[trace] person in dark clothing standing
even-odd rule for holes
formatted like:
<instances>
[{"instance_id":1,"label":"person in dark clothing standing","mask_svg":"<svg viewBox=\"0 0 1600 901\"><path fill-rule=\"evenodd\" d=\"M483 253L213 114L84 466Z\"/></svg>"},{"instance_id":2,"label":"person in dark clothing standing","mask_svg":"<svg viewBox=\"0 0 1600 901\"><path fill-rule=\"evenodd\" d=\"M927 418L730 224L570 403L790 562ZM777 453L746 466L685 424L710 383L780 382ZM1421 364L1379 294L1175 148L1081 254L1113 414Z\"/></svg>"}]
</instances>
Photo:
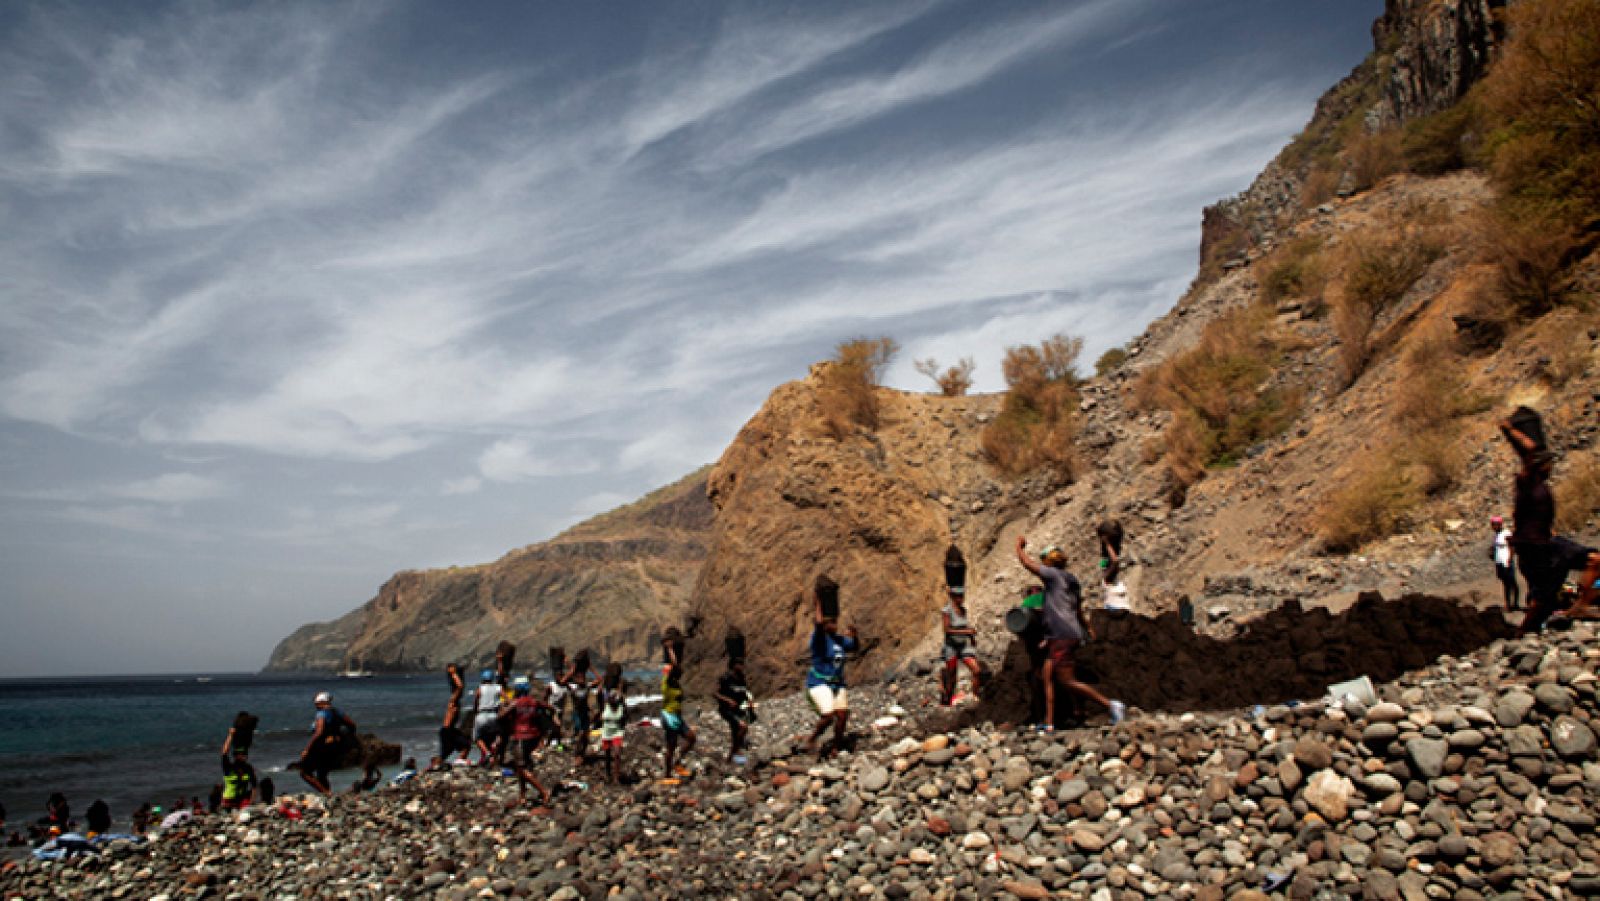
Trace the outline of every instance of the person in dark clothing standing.
<instances>
[{"instance_id":1,"label":"person in dark clothing standing","mask_svg":"<svg viewBox=\"0 0 1600 901\"><path fill-rule=\"evenodd\" d=\"M744 660L736 657L729 660L727 671L719 678L715 694L719 716L728 724L730 731L729 762L741 766L748 762L743 752L747 743L750 719L753 713L753 707L746 682Z\"/></svg>"},{"instance_id":2,"label":"person in dark clothing standing","mask_svg":"<svg viewBox=\"0 0 1600 901\"><path fill-rule=\"evenodd\" d=\"M1523 406L1498 426L1518 457L1520 465L1514 481L1513 524L1510 542L1527 586L1526 613L1519 629L1525 633L1538 631L1559 608L1561 587L1569 572L1579 569L1586 571L1578 598L1568 614L1586 618L1595 593L1594 583L1600 576L1600 553L1554 533L1556 504L1549 480L1555 457L1545 446L1542 426L1536 413Z\"/></svg>"},{"instance_id":3,"label":"person in dark clothing standing","mask_svg":"<svg viewBox=\"0 0 1600 901\"><path fill-rule=\"evenodd\" d=\"M1065 556L1058 547L1047 548L1036 563L1027 553L1025 536L1018 535L1015 551L1020 563L1040 579L1044 590L1044 618L1048 637L1045 644L1047 655L1041 677L1045 693L1045 719L1040 731L1054 732L1054 690L1057 682L1075 694L1104 706L1109 711L1113 725L1120 723L1127 712L1122 702L1108 699L1091 686L1076 678L1075 652L1090 635L1084 625L1081 608L1081 587L1075 576L1065 570Z\"/></svg>"}]
</instances>

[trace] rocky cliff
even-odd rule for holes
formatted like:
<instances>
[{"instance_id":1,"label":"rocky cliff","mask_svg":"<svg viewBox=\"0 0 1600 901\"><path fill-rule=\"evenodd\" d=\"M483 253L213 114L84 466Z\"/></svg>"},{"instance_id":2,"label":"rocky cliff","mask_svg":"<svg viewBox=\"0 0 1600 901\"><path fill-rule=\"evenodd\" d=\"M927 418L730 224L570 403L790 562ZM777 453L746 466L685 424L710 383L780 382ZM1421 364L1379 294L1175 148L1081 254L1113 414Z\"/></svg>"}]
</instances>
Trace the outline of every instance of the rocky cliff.
<instances>
[{"instance_id":1,"label":"rocky cliff","mask_svg":"<svg viewBox=\"0 0 1600 901\"><path fill-rule=\"evenodd\" d=\"M764 692L798 686L812 622L809 592L818 575L827 574L841 585L842 619L856 623L869 647L853 671L867 679L899 665L938 626L938 611L944 602L942 559L951 542L987 546L1012 493L984 464L978 445L980 430L998 409L998 397L945 397L878 390L882 423L875 431L859 429L841 439L829 434L819 407L819 373L815 370L808 378L780 387L738 435L711 472L707 485L716 513L709 556L696 584L691 614L699 620L699 641L691 642L691 658L705 663L721 655L722 638L731 627L743 631L749 643L751 679ZM711 665L695 667L701 682L714 674Z\"/></svg>"},{"instance_id":2,"label":"rocky cliff","mask_svg":"<svg viewBox=\"0 0 1600 901\"><path fill-rule=\"evenodd\" d=\"M1335 190L1347 196L1353 192L1355 161L1342 145L1353 132L1408 123L1442 111L1459 102L1484 75L1497 47L1504 41L1503 0L1388 0L1384 14L1373 24L1374 52L1320 98L1305 129L1243 192L1205 209L1202 214L1201 279L1206 280L1256 257L1281 229L1324 199L1308 196L1308 182L1319 169Z\"/></svg>"},{"instance_id":3,"label":"rocky cliff","mask_svg":"<svg viewBox=\"0 0 1600 901\"><path fill-rule=\"evenodd\" d=\"M661 625L680 621L705 552L712 511L706 496L706 471L701 471L629 505L582 523L546 542L519 549L488 565L398 573L381 587L376 597L337 621L303 626L277 646L266 669L277 671L325 671L355 664L377 671L434 669L453 661L471 665L490 658L499 640L511 640L529 665L542 660L547 645L593 649L606 659L640 661L650 657Z\"/></svg>"}]
</instances>

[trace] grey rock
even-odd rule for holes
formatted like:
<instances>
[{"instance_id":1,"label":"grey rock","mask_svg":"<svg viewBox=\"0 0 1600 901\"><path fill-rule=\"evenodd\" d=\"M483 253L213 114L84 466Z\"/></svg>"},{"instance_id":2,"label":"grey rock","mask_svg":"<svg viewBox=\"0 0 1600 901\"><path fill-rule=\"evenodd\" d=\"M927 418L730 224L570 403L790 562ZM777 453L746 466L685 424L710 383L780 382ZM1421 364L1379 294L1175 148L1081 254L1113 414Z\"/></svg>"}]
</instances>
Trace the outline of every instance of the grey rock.
<instances>
[{"instance_id":1,"label":"grey rock","mask_svg":"<svg viewBox=\"0 0 1600 901\"><path fill-rule=\"evenodd\" d=\"M1571 692L1566 688L1560 685L1552 683L1543 683L1534 688L1534 697L1538 707L1550 713L1559 714L1569 713L1572 709L1573 703Z\"/></svg>"},{"instance_id":2,"label":"grey rock","mask_svg":"<svg viewBox=\"0 0 1600 901\"><path fill-rule=\"evenodd\" d=\"M1590 727L1581 721L1569 716L1562 715L1555 718L1549 727L1550 739L1552 745L1558 754L1567 759L1587 759L1594 756L1597 746L1597 739Z\"/></svg>"},{"instance_id":3,"label":"grey rock","mask_svg":"<svg viewBox=\"0 0 1600 901\"><path fill-rule=\"evenodd\" d=\"M888 768L881 766L874 766L861 773L858 784L861 790L871 793L875 793L881 791L889 785L890 775Z\"/></svg>"},{"instance_id":4,"label":"grey rock","mask_svg":"<svg viewBox=\"0 0 1600 901\"><path fill-rule=\"evenodd\" d=\"M1415 772L1424 779L1430 780L1438 777L1443 771L1445 759L1448 753L1448 746L1445 741L1426 738L1416 738L1406 743L1407 758Z\"/></svg>"},{"instance_id":5,"label":"grey rock","mask_svg":"<svg viewBox=\"0 0 1600 901\"><path fill-rule=\"evenodd\" d=\"M1503 728L1510 729L1522 723L1535 704L1535 697L1520 689L1513 689L1500 697L1493 710L1493 714L1497 723Z\"/></svg>"}]
</instances>

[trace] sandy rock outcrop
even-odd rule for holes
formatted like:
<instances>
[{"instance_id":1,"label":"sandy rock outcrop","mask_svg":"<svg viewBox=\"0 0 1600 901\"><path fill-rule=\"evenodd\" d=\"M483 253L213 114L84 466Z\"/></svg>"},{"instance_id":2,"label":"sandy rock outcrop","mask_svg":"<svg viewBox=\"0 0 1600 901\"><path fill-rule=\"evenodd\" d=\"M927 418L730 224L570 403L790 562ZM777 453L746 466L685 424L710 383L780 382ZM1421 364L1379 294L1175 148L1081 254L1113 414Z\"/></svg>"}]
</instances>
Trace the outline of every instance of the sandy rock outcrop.
<instances>
[{"instance_id":1,"label":"sandy rock outcrop","mask_svg":"<svg viewBox=\"0 0 1600 901\"><path fill-rule=\"evenodd\" d=\"M879 390L884 423L877 431L858 430L840 441L827 433L818 404L818 374L780 387L731 444L709 476L708 491L717 511L709 555L696 585L691 615L700 622L690 652L698 680L713 678L727 630L738 627L748 639L751 678L761 691L790 690L800 683L812 620L809 592L818 575L827 574L841 585L842 618L858 625L866 651L852 667L853 675L868 679L896 667L939 630L938 611L944 603L942 559L952 540L987 546L1007 494L982 459L978 443L982 426L998 408L998 397L946 397Z\"/></svg>"}]
</instances>

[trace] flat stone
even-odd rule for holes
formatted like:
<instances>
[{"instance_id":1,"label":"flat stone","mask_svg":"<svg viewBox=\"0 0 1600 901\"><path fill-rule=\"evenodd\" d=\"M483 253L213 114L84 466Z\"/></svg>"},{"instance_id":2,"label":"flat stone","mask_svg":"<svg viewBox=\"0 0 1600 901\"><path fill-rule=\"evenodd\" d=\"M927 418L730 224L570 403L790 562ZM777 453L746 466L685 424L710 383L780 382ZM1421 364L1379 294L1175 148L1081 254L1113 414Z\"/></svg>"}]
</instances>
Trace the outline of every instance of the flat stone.
<instances>
[{"instance_id":1,"label":"flat stone","mask_svg":"<svg viewBox=\"0 0 1600 901\"><path fill-rule=\"evenodd\" d=\"M1534 697L1538 707L1543 710L1556 714L1562 714L1570 712L1573 706L1572 694L1568 689L1560 685L1552 683L1543 683L1534 688Z\"/></svg>"},{"instance_id":2,"label":"flat stone","mask_svg":"<svg viewBox=\"0 0 1600 901\"><path fill-rule=\"evenodd\" d=\"M943 747L924 754L923 761L929 765L938 766L948 765L955 757L955 750L948 747Z\"/></svg>"},{"instance_id":3,"label":"flat stone","mask_svg":"<svg viewBox=\"0 0 1600 901\"><path fill-rule=\"evenodd\" d=\"M859 777L859 786L863 791L875 793L881 791L888 786L890 779L890 774L887 768L879 766L866 769Z\"/></svg>"},{"instance_id":4,"label":"flat stone","mask_svg":"<svg viewBox=\"0 0 1600 901\"><path fill-rule=\"evenodd\" d=\"M1366 720L1370 723L1396 723L1406 718L1406 714L1404 708L1392 702L1379 702L1369 709L1366 714Z\"/></svg>"},{"instance_id":5,"label":"flat stone","mask_svg":"<svg viewBox=\"0 0 1600 901\"><path fill-rule=\"evenodd\" d=\"M1596 734L1584 723L1570 716L1560 715L1549 726L1551 744L1559 755L1568 759L1586 759L1594 756L1597 746Z\"/></svg>"},{"instance_id":6,"label":"flat stone","mask_svg":"<svg viewBox=\"0 0 1600 901\"><path fill-rule=\"evenodd\" d=\"M1072 779L1063 783L1056 793L1056 800L1062 804L1068 804L1079 800L1089 793L1091 789L1087 781L1080 779Z\"/></svg>"},{"instance_id":7,"label":"flat stone","mask_svg":"<svg viewBox=\"0 0 1600 901\"><path fill-rule=\"evenodd\" d=\"M1105 847L1105 839L1098 834L1088 829L1076 829L1071 832L1071 840L1074 847L1087 853L1097 853Z\"/></svg>"},{"instance_id":8,"label":"flat stone","mask_svg":"<svg viewBox=\"0 0 1600 901\"><path fill-rule=\"evenodd\" d=\"M1474 750L1483 746L1487 738L1480 730L1470 728L1454 732L1449 735L1447 741L1450 748L1460 750Z\"/></svg>"},{"instance_id":9,"label":"flat stone","mask_svg":"<svg viewBox=\"0 0 1600 901\"><path fill-rule=\"evenodd\" d=\"M1424 779L1429 780L1436 778L1442 773L1445 760L1448 754L1448 744L1443 740L1424 738L1417 738L1406 742L1406 753L1413 770Z\"/></svg>"},{"instance_id":10,"label":"flat stone","mask_svg":"<svg viewBox=\"0 0 1600 901\"><path fill-rule=\"evenodd\" d=\"M1522 723L1535 704L1534 696L1520 689L1513 689L1500 697L1493 709L1494 718L1501 727L1509 729Z\"/></svg>"}]
</instances>

